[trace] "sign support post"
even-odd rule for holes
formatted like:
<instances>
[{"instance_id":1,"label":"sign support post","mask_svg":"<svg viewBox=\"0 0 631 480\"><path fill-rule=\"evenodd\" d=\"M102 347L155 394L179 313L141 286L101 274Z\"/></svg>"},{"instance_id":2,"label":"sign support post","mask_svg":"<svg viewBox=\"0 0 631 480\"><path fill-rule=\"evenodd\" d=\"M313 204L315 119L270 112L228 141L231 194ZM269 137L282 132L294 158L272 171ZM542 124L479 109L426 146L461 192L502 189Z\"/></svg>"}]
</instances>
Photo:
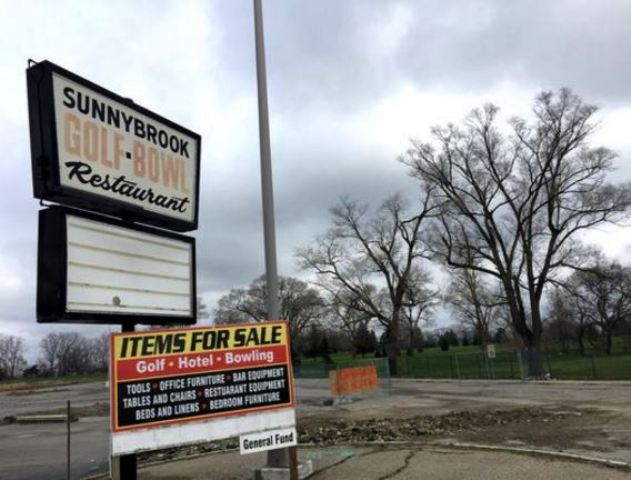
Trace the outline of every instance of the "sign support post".
<instances>
[{"instance_id":1,"label":"sign support post","mask_svg":"<svg viewBox=\"0 0 631 480\"><path fill-rule=\"evenodd\" d=\"M118 468L119 466L119 480L137 480L137 456L134 452L134 454L127 454L119 456ZM121 332L126 333L135 331L135 328L134 324L121 324Z\"/></svg>"},{"instance_id":2,"label":"sign support post","mask_svg":"<svg viewBox=\"0 0 631 480\"><path fill-rule=\"evenodd\" d=\"M262 18L262 8L260 0L253 0L254 13L258 103L261 175L265 251L268 321L280 318L275 237L275 231L270 137L264 42L264 36ZM297 467L293 461L291 467L290 466L288 449L269 450L267 457L267 467L275 468L290 468L291 479L297 479Z\"/></svg>"}]
</instances>

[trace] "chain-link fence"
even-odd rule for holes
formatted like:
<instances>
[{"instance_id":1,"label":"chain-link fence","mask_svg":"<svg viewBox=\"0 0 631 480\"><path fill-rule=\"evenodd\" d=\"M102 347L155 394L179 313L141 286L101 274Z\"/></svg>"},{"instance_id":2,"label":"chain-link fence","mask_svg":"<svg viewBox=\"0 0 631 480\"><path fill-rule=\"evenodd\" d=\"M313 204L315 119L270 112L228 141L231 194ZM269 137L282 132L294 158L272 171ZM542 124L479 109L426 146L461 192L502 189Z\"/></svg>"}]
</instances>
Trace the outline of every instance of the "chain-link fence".
<instances>
[{"instance_id":1,"label":"chain-link fence","mask_svg":"<svg viewBox=\"0 0 631 480\"><path fill-rule=\"evenodd\" d=\"M523 379L529 376L529 360L533 355L537 355L544 368L544 373L550 378L566 380L572 379L581 380L631 380L631 355L623 354L602 355L591 353L583 355L573 352L548 351L535 353L521 350L498 351L494 358L490 358L485 351L436 355L418 353L412 356L401 356L398 365L398 377L421 378L482 379Z\"/></svg>"},{"instance_id":2,"label":"chain-link fence","mask_svg":"<svg viewBox=\"0 0 631 480\"><path fill-rule=\"evenodd\" d=\"M485 352L472 352L466 353L435 356L419 354L412 356L402 356L399 360L399 377L420 378L484 379L516 379L523 378L527 367L518 356L511 352L498 352L494 358L489 358Z\"/></svg>"},{"instance_id":3,"label":"chain-link fence","mask_svg":"<svg viewBox=\"0 0 631 480\"><path fill-rule=\"evenodd\" d=\"M608 355L591 352L581 354L577 351L567 351L553 350L538 352L530 352L526 350L518 350L498 349L493 359L484 351L452 352L416 352L412 357L404 354L399 357L397 377L412 378L457 379L523 379L529 377L529 364L532 360L533 355L537 355L537 362L543 365L543 374L550 378L564 380L631 380L631 355L623 352ZM380 380L388 380L390 376L387 359L370 357L358 358L335 359L334 363L327 364L320 362L307 361L294 366L295 378L329 378L329 371L339 369L368 365L376 365Z\"/></svg>"},{"instance_id":4,"label":"chain-link fence","mask_svg":"<svg viewBox=\"0 0 631 480\"><path fill-rule=\"evenodd\" d=\"M362 358L358 357L349 359L337 360L333 363L312 363L304 362L300 364L294 365L293 369L295 378L324 378L329 379L329 371L362 366L375 365L381 388L390 387L390 372L386 358Z\"/></svg>"}]
</instances>

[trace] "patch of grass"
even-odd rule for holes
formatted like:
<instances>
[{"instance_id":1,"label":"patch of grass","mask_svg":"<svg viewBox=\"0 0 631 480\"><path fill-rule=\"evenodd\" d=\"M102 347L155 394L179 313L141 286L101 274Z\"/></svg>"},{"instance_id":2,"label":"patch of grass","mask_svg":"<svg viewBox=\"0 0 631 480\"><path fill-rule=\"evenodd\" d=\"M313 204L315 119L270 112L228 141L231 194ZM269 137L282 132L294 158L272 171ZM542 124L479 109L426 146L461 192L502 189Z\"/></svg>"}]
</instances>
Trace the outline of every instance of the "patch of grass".
<instances>
[{"instance_id":1,"label":"patch of grass","mask_svg":"<svg viewBox=\"0 0 631 480\"><path fill-rule=\"evenodd\" d=\"M76 407L71 406L71 418L94 417L110 416L110 408L109 403L96 402L93 405ZM35 412L31 414L45 415L50 414L61 414L65 415L67 412L67 408L60 408L56 409L52 409Z\"/></svg>"},{"instance_id":2,"label":"patch of grass","mask_svg":"<svg viewBox=\"0 0 631 480\"><path fill-rule=\"evenodd\" d=\"M97 373L93 374L71 375L61 377L38 377L20 378L0 380L0 392L11 391L20 391L59 387L60 386L67 385L100 381L107 381L108 377L107 373Z\"/></svg>"},{"instance_id":3,"label":"patch of grass","mask_svg":"<svg viewBox=\"0 0 631 480\"><path fill-rule=\"evenodd\" d=\"M496 358L488 359L486 353L476 345L465 346L452 347L447 351L443 351L439 348L428 348L421 352L415 352L411 357L403 353L398 360L398 376L413 378L458 379L522 379L522 369L527 369L525 358L521 366L518 354L511 346L496 345ZM559 348L546 349L544 360L545 369L550 373L552 378L566 380L631 380L631 352L625 352L626 342L619 338L614 340L614 353L608 356L589 350L582 357L576 349L564 352ZM333 365L325 365L322 359L303 359L301 364L295 371L297 378L324 378L328 376L328 371L332 369L364 364L375 360L381 371L386 359L376 359L371 355L364 358L346 353L332 354ZM379 372L385 376L387 372Z\"/></svg>"},{"instance_id":4,"label":"patch of grass","mask_svg":"<svg viewBox=\"0 0 631 480\"><path fill-rule=\"evenodd\" d=\"M631 379L631 354L618 353L609 356L603 355L592 355L582 356L575 354L552 353L548 355L548 364L551 371L551 375L555 378L564 379L574 379L627 380Z\"/></svg>"}]
</instances>

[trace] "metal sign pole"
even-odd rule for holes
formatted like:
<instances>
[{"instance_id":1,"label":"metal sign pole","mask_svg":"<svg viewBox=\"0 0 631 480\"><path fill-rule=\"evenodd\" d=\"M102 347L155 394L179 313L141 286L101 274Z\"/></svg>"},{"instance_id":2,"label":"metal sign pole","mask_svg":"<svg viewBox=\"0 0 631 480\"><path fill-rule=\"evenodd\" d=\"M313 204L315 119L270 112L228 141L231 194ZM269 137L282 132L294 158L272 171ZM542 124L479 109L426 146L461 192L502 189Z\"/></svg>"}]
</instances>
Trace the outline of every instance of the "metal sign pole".
<instances>
[{"instance_id":1,"label":"metal sign pole","mask_svg":"<svg viewBox=\"0 0 631 480\"><path fill-rule=\"evenodd\" d=\"M277 265L276 256L274 212L270 138L264 42L264 36L262 18L262 8L260 0L253 0L254 12L257 79L260 149L261 178L266 271L267 295L267 307L268 319L275 320L280 318ZM287 449L269 450L267 457L267 467L289 467L289 457Z\"/></svg>"},{"instance_id":2,"label":"metal sign pole","mask_svg":"<svg viewBox=\"0 0 631 480\"><path fill-rule=\"evenodd\" d=\"M119 480L137 480L137 454L128 454L126 455L121 455L119 458ZM121 324L121 331L124 333L130 332L134 332L135 328L134 324Z\"/></svg>"}]
</instances>

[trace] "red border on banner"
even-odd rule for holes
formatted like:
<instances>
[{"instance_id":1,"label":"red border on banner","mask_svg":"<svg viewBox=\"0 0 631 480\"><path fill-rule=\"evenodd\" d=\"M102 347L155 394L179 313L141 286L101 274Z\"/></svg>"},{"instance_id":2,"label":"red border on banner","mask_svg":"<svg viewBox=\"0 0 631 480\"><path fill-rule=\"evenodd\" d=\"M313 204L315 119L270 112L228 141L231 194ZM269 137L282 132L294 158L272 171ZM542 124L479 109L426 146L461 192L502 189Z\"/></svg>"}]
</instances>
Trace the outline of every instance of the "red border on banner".
<instances>
[{"instance_id":1,"label":"red border on banner","mask_svg":"<svg viewBox=\"0 0 631 480\"><path fill-rule=\"evenodd\" d=\"M140 332L112 333L110 337L110 396L111 428L113 432L149 429L166 425L182 423L200 422L211 418L253 413L295 407L295 395L293 369L291 359L291 340L288 322L284 321L270 321L253 323L190 328L153 330ZM284 347L284 362L278 362L256 366L263 367L285 366L287 370L290 398L289 402L267 406L245 408L224 412L211 413L192 417L153 421L146 423L121 427L117 425L118 415L118 402L117 394L119 378L117 378L117 363L130 360L115 360L115 338L123 336L137 336L179 332L186 332L200 330L216 330L230 328L242 328L283 324L286 330L286 341ZM178 371L165 374L153 375L149 373L144 377L136 379L119 379L123 381L137 380L138 381L177 376ZM238 347L231 349L223 349L222 352L235 351L241 352L254 349L265 350L283 348L281 346L265 347L266 346L248 348ZM206 371L212 373L228 370L232 371L249 370L255 367L252 365L238 368L224 366ZM189 373L182 373L181 376L204 372L188 370ZM150 357L161 358L169 355L157 355ZM190 355L181 352L180 356Z\"/></svg>"}]
</instances>

